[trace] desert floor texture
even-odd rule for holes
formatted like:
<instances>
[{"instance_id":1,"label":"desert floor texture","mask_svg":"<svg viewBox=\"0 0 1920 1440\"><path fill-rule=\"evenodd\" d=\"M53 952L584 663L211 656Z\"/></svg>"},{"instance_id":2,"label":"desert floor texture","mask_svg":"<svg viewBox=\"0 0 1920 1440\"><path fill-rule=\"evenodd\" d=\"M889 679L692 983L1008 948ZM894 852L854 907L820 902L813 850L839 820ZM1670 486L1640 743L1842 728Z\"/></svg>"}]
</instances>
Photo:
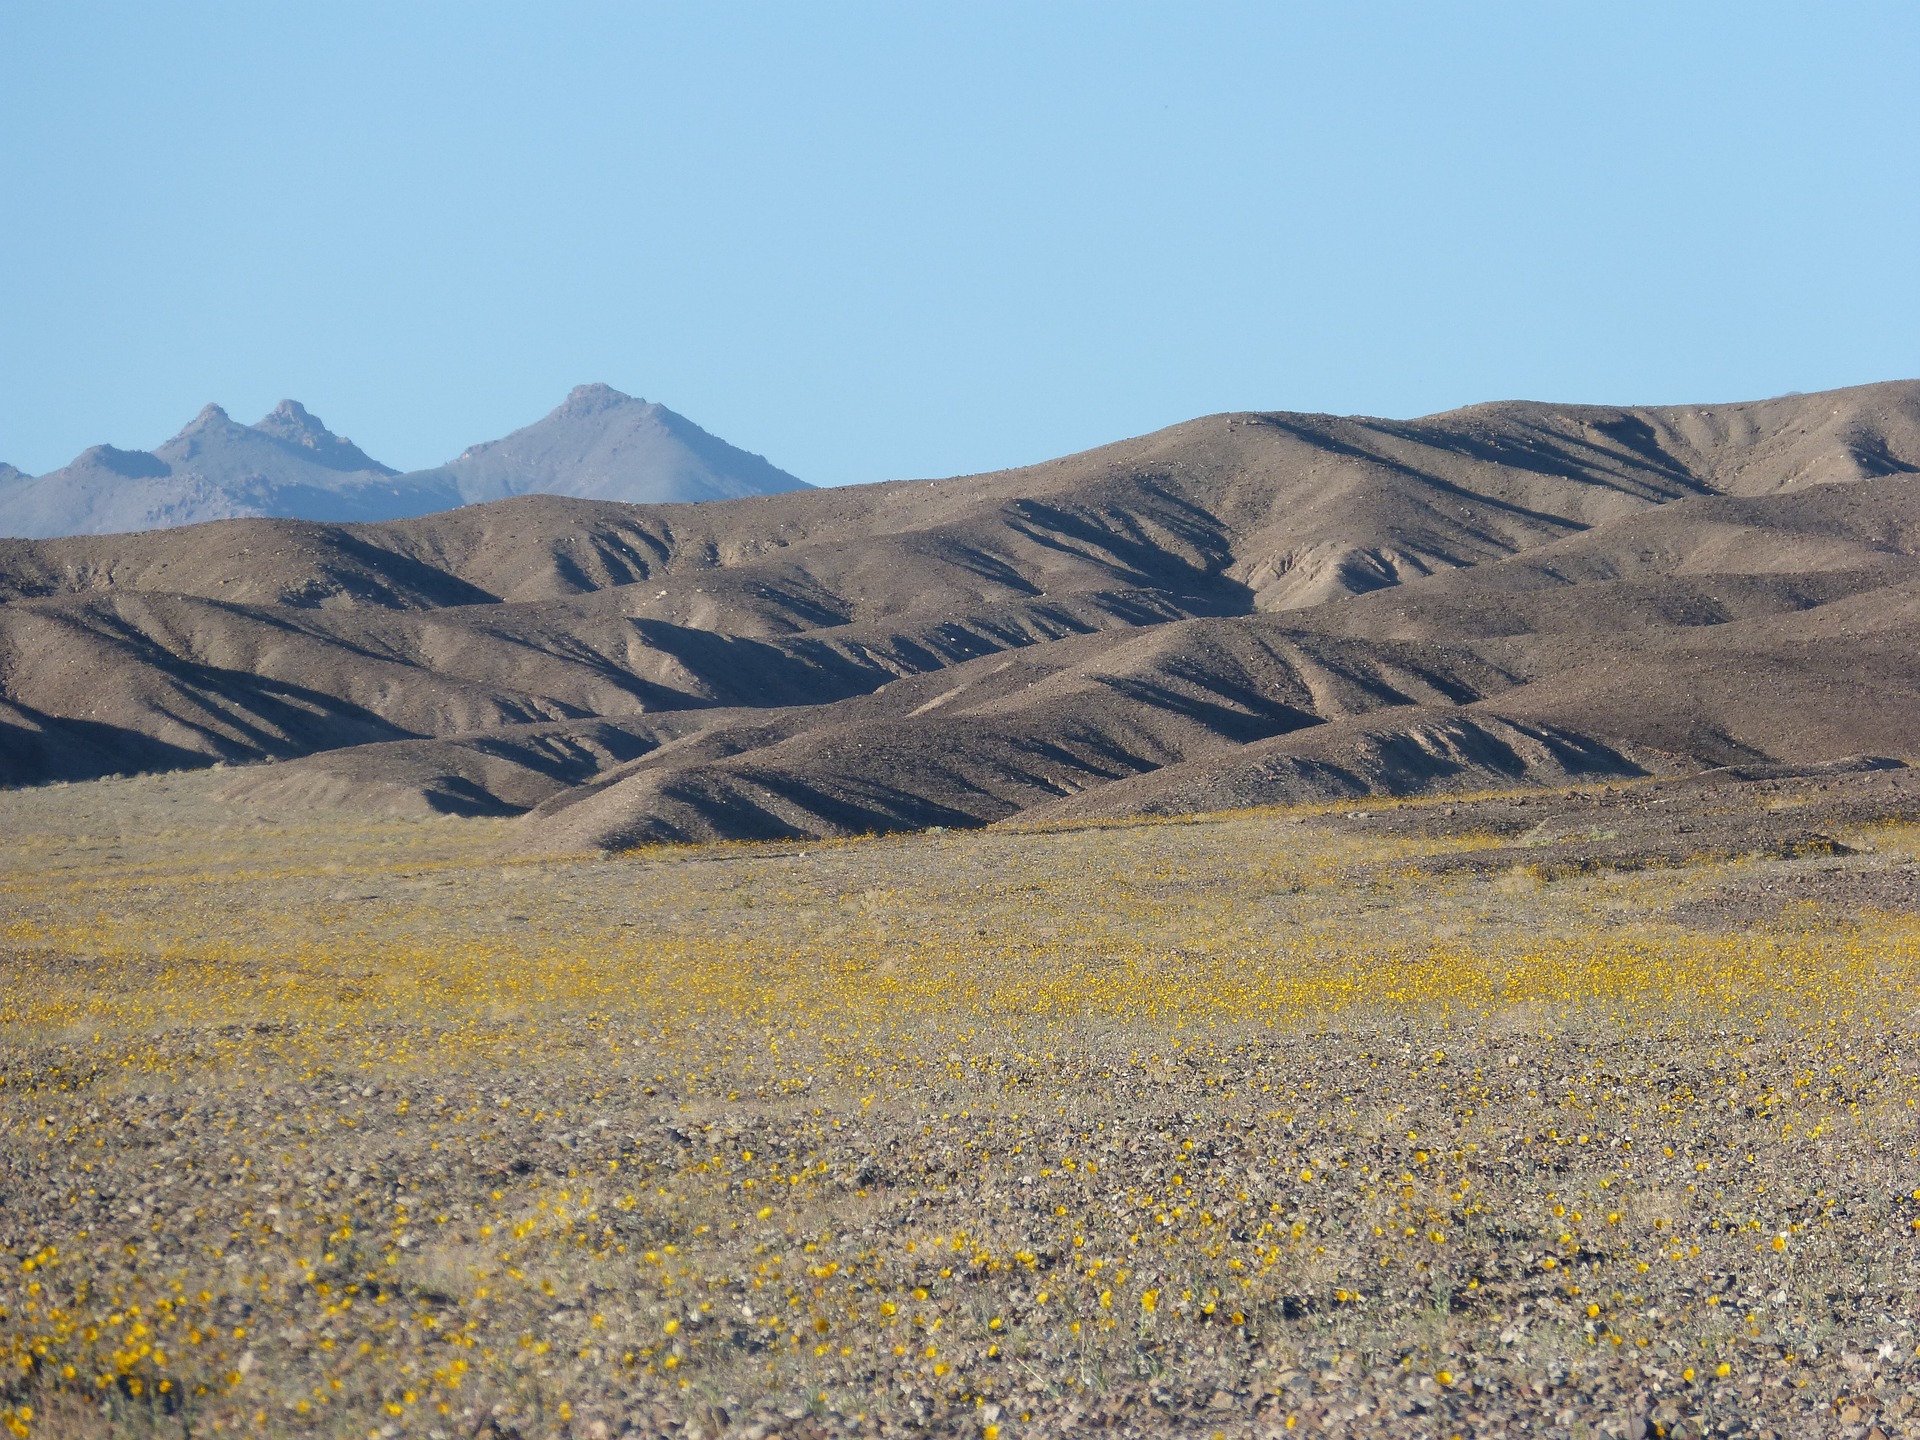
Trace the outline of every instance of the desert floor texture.
<instances>
[{"instance_id":1,"label":"desert floor texture","mask_svg":"<svg viewBox=\"0 0 1920 1440\"><path fill-rule=\"evenodd\" d=\"M8 791L0 796L0 1423L15 1435L632 1436L1049 1435L1920 1435L1920 833L1906 771L1869 769L1093 824L530 858L502 846L510 821L256 812L221 771Z\"/></svg>"}]
</instances>

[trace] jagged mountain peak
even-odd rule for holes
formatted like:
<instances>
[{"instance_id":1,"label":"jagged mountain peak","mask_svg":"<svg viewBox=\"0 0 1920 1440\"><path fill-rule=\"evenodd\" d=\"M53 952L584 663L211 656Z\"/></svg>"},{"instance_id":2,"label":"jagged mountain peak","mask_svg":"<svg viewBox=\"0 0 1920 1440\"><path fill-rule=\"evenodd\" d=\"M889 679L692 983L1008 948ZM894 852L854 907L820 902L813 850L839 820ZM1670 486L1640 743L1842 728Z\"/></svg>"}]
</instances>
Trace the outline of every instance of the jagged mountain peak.
<instances>
[{"instance_id":1,"label":"jagged mountain peak","mask_svg":"<svg viewBox=\"0 0 1920 1440\"><path fill-rule=\"evenodd\" d=\"M270 412L254 425L255 429L278 434L285 438L292 438L296 435L316 436L329 434L324 424L299 401L291 398L283 398Z\"/></svg>"},{"instance_id":2,"label":"jagged mountain peak","mask_svg":"<svg viewBox=\"0 0 1920 1440\"><path fill-rule=\"evenodd\" d=\"M469 503L535 493L639 503L687 502L762 495L810 487L756 455L740 450L655 402L631 396L601 382L577 386L548 415L502 438L471 447L447 465L403 475L373 459L346 437L334 433L298 400L283 399L254 425L239 424L218 404L208 404L179 432L150 453L96 445L65 467L36 478L0 468L0 536L39 537L146 530L227 518L270 517L332 521L369 521L427 514Z\"/></svg>"},{"instance_id":3,"label":"jagged mountain peak","mask_svg":"<svg viewBox=\"0 0 1920 1440\"><path fill-rule=\"evenodd\" d=\"M285 399L251 428L284 443L299 447L320 463L334 470L372 473L389 476L399 473L367 455L348 438L332 432L298 400Z\"/></svg>"},{"instance_id":4,"label":"jagged mountain peak","mask_svg":"<svg viewBox=\"0 0 1920 1440\"><path fill-rule=\"evenodd\" d=\"M601 382L574 387L559 406L533 423L499 439L467 449L437 473L453 477L466 501L481 502L520 494L541 493L639 503L683 502L776 493L810 487L759 456L734 447L660 404L631 396Z\"/></svg>"},{"instance_id":5,"label":"jagged mountain peak","mask_svg":"<svg viewBox=\"0 0 1920 1440\"><path fill-rule=\"evenodd\" d=\"M220 404L209 402L177 434L174 438L179 439L218 427L230 426L234 424L228 412Z\"/></svg>"},{"instance_id":6,"label":"jagged mountain peak","mask_svg":"<svg viewBox=\"0 0 1920 1440\"><path fill-rule=\"evenodd\" d=\"M651 409L660 408L641 398L629 395L603 383L596 382L575 386L552 414L556 416L590 414L625 406L636 406Z\"/></svg>"}]
</instances>

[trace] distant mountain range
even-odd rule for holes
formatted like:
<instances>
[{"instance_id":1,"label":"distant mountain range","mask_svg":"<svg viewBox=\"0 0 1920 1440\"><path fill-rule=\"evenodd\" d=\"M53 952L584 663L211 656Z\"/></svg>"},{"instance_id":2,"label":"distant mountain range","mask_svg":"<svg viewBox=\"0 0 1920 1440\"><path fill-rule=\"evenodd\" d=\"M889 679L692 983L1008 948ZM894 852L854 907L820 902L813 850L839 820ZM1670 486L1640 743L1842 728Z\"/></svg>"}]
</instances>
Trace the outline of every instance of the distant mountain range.
<instances>
[{"instance_id":1,"label":"distant mountain range","mask_svg":"<svg viewBox=\"0 0 1920 1440\"><path fill-rule=\"evenodd\" d=\"M1836 765L1865 775L1920 756L1920 381L1736 404L1632 408L1500 402L1408 421L1277 412L1219 415L1019 470L692 505L635 506L534 494L363 527L257 518L133 536L0 541L0 785L258 760L225 783L236 804L523 816L514 846L573 853L659 842L1041 823L1674 775ZM499 474L594 473L585 447L558 456L525 433L449 466L453 490Z\"/></svg>"},{"instance_id":2,"label":"distant mountain range","mask_svg":"<svg viewBox=\"0 0 1920 1440\"><path fill-rule=\"evenodd\" d=\"M760 457L728 444L671 410L599 384L576 387L559 407L534 424L471 448L441 467L402 475L330 430L297 401L285 400L254 426L239 424L217 405L209 405L174 437L152 451L127 451L108 445L93 446L60 470L34 477L0 463L0 535L27 539L151 530L220 519L267 517L337 522L390 520L419 516L473 503L535 493L632 503L688 502L765 495L811 487Z\"/></svg>"}]
</instances>

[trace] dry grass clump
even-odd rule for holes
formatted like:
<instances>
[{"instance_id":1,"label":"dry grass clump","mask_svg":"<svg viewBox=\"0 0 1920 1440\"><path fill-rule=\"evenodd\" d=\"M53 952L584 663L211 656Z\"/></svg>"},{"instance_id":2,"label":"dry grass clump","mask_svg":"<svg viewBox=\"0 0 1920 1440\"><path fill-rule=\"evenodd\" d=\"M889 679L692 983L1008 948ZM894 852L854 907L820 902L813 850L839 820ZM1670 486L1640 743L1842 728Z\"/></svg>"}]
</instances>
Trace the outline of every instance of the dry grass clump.
<instances>
[{"instance_id":1,"label":"dry grass clump","mask_svg":"<svg viewBox=\"0 0 1920 1440\"><path fill-rule=\"evenodd\" d=\"M80 842L54 793L7 797L0 984L0 1250L0 1424L16 1434L617 1435L1066 1434L1920 1433L1920 1037L1912 918L1696 934L1660 918L1703 886L1743 880L1741 863L1514 887L1501 876L1434 879L1420 864L1481 841L1354 834L1257 815L1203 825L656 852L616 860L501 866L489 822L259 824L219 834L187 780L123 783L117 832ZM1886 830L1873 863L1911 853L1919 834Z\"/></svg>"}]
</instances>

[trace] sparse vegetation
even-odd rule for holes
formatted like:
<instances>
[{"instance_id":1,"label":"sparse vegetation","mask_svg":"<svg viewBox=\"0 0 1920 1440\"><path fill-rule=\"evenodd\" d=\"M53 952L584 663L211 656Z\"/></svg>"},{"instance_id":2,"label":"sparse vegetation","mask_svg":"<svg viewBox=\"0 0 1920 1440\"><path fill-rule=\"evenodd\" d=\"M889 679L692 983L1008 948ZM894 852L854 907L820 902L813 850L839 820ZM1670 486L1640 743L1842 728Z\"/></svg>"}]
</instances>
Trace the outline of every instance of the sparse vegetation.
<instances>
[{"instance_id":1,"label":"sparse vegetation","mask_svg":"<svg viewBox=\"0 0 1920 1440\"><path fill-rule=\"evenodd\" d=\"M0 795L0 1423L16 1434L564 1435L1137 1434L1896 1434L1920 1431L1920 925L1910 913L1823 910L1817 886L1733 929L1704 901L1790 877L1888 875L1920 853L1920 828L1893 824L1829 853L1568 873L1466 863L1499 844L1464 800L1444 833L1270 811L1181 823L638 852L621 858L502 863L502 822L311 817L293 826L220 811L215 776L180 776Z\"/></svg>"}]
</instances>

